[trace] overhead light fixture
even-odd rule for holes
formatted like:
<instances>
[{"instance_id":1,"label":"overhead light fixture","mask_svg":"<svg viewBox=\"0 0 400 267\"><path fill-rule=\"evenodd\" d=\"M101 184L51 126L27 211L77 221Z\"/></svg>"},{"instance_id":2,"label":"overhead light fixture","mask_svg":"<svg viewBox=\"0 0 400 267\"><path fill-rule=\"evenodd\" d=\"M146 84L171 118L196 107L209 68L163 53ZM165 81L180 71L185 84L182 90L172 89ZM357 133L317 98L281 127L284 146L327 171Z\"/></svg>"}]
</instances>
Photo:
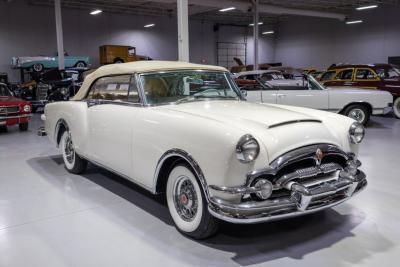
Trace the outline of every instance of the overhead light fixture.
<instances>
[{"instance_id":1,"label":"overhead light fixture","mask_svg":"<svg viewBox=\"0 0 400 267\"><path fill-rule=\"evenodd\" d=\"M155 24L154 23L150 24L144 25L145 28L150 28L155 26Z\"/></svg>"},{"instance_id":2,"label":"overhead light fixture","mask_svg":"<svg viewBox=\"0 0 400 267\"><path fill-rule=\"evenodd\" d=\"M365 6L357 7L356 10L363 10L376 8L379 6L377 5L368 5L370 6Z\"/></svg>"},{"instance_id":3,"label":"overhead light fixture","mask_svg":"<svg viewBox=\"0 0 400 267\"><path fill-rule=\"evenodd\" d=\"M261 33L264 35L274 34L274 31L266 31Z\"/></svg>"},{"instance_id":4,"label":"overhead light fixture","mask_svg":"<svg viewBox=\"0 0 400 267\"><path fill-rule=\"evenodd\" d=\"M347 21L346 24L356 24L364 22L361 20L355 20L353 21Z\"/></svg>"},{"instance_id":5,"label":"overhead light fixture","mask_svg":"<svg viewBox=\"0 0 400 267\"><path fill-rule=\"evenodd\" d=\"M90 12L91 15L96 15L102 13L103 11L99 9L97 9Z\"/></svg>"},{"instance_id":6,"label":"overhead light fixture","mask_svg":"<svg viewBox=\"0 0 400 267\"><path fill-rule=\"evenodd\" d=\"M263 25L264 23L263 22L259 22L258 25ZM254 26L254 23L250 23L252 24L249 24L249 26Z\"/></svg>"},{"instance_id":7,"label":"overhead light fixture","mask_svg":"<svg viewBox=\"0 0 400 267\"><path fill-rule=\"evenodd\" d=\"M234 7L229 7L227 8L222 9L218 10L221 12L225 12L237 9Z\"/></svg>"}]
</instances>

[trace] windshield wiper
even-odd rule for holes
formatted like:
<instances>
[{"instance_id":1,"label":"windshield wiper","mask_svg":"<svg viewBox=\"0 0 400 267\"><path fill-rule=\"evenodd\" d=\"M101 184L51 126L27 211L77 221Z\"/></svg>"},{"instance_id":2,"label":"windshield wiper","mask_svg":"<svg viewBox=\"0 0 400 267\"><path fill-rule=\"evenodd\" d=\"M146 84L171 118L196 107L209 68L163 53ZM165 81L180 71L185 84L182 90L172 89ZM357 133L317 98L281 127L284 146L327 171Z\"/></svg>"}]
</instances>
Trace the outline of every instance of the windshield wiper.
<instances>
[{"instance_id":1,"label":"windshield wiper","mask_svg":"<svg viewBox=\"0 0 400 267\"><path fill-rule=\"evenodd\" d=\"M232 96L216 96L198 95L192 95L178 100L173 103L178 104L186 102L195 101L199 99L227 99L231 100L233 99L237 99L236 97Z\"/></svg>"}]
</instances>

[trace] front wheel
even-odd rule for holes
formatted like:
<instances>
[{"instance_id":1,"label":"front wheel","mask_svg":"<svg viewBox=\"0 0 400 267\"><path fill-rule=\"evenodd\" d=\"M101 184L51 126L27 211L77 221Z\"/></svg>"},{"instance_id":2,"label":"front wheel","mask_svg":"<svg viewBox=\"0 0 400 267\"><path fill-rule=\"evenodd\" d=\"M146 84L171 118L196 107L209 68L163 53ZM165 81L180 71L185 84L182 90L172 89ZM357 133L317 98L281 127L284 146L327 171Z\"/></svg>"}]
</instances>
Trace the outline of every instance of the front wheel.
<instances>
[{"instance_id":1,"label":"front wheel","mask_svg":"<svg viewBox=\"0 0 400 267\"><path fill-rule=\"evenodd\" d=\"M29 127L29 124L27 123L20 123L19 126L19 130L22 131L27 131Z\"/></svg>"},{"instance_id":2,"label":"front wheel","mask_svg":"<svg viewBox=\"0 0 400 267\"><path fill-rule=\"evenodd\" d=\"M400 118L400 97L397 97L394 102L393 106L393 110L395 115L399 120Z\"/></svg>"},{"instance_id":3,"label":"front wheel","mask_svg":"<svg viewBox=\"0 0 400 267\"><path fill-rule=\"evenodd\" d=\"M74 145L72 140L72 136L70 132L69 131L65 131L62 136L61 139L60 143L60 147L62 150L62 154L65 166L68 172L75 174L79 174L85 171L87 167L87 161L79 156L75 151Z\"/></svg>"},{"instance_id":4,"label":"front wheel","mask_svg":"<svg viewBox=\"0 0 400 267\"><path fill-rule=\"evenodd\" d=\"M366 107L362 105L359 105L355 104L357 105L352 105L346 108L343 114L351 118L364 125L367 124L370 118L370 114L371 115L367 107Z\"/></svg>"},{"instance_id":5,"label":"front wheel","mask_svg":"<svg viewBox=\"0 0 400 267\"><path fill-rule=\"evenodd\" d=\"M208 213L207 203L202 190L199 185L198 179L186 164L179 164L173 168L169 175L167 184L166 193L167 202L170 213L177 229L184 234L196 239L202 239L210 237L217 231L218 225L216 219Z\"/></svg>"}]
</instances>

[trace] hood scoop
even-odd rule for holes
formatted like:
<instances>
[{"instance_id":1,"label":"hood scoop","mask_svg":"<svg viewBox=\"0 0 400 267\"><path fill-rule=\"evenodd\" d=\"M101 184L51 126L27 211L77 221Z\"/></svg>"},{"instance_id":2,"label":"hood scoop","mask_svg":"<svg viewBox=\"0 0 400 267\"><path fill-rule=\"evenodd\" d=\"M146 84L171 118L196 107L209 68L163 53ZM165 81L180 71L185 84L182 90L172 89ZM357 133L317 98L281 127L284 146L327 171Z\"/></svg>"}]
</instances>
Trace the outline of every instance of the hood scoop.
<instances>
[{"instance_id":1,"label":"hood scoop","mask_svg":"<svg viewBox=\"0 0 400 267\"><path fill-rule=\"evenodd\" d=\"M311 119L301 119L297 120L292 120L278 123L270 125L268 128L269 129L278 127L291 124L302 123L307 122L322 123L322 121L321 120Z\"/></svg>"}]
</instances>

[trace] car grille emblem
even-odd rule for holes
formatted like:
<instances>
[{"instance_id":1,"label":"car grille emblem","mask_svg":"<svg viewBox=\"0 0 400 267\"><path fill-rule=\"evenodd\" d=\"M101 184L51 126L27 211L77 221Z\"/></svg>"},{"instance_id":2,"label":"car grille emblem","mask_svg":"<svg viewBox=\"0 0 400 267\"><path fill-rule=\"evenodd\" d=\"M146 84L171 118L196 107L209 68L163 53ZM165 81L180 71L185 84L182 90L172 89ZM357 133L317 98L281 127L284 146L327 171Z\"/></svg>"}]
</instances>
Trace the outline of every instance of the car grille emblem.
<instances>
[{"instance_id":1,"label":"car grille emblem","mask_svg":"<svg viewBox=\"0 0 400 267\"><path fill-rule=\"evenodd\" d=\"M320 148L319 147L316 151L315 157L316 165L319 166L321 165L321 162L324 156L324 154Z\"/></svg>"}]
</instances>

